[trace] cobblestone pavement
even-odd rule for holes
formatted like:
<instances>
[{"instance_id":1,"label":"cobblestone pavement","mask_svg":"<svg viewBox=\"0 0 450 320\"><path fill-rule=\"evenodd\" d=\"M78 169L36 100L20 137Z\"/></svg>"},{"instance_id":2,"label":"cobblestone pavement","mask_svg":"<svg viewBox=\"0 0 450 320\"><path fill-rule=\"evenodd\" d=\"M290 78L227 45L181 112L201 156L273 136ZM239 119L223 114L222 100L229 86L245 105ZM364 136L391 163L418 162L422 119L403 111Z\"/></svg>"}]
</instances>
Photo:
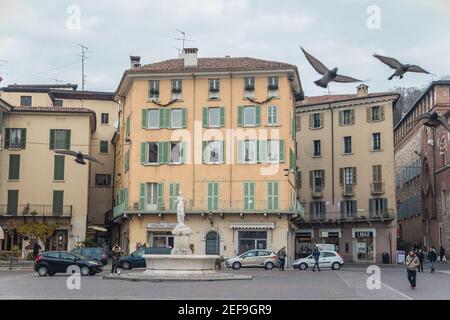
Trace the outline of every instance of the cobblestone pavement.
<instances>
[{"instance_id":1,"label":"cobblestone pavement","mask_svg":"<svg viewBox=\"0 0 450 320\"><path fill-rule=\"evenodd\" d=\"M103 280L102 275L81 277L81 290L69 290L66 285L67 275L40 277L35 273L30 271L0 271L0 299L203 299L239 299L243 300L258 299L371 299L401 300L408 299L450 299L450 272L448 268L442 269L433 274L427 272L418 274L418 282L416 290L411 290L406 278L406 272L402 267L394 266L383 266L381 270L380 289L368 289L367 284L368 275L365 266L344 266L340 271L324 270L320 272L289 270L282 272L275 270L270 271L259 269L244 269L237 271L224 271L253 275L253 280L195 282L135 282L108 280Z\"/></svg>"}]
</instances>

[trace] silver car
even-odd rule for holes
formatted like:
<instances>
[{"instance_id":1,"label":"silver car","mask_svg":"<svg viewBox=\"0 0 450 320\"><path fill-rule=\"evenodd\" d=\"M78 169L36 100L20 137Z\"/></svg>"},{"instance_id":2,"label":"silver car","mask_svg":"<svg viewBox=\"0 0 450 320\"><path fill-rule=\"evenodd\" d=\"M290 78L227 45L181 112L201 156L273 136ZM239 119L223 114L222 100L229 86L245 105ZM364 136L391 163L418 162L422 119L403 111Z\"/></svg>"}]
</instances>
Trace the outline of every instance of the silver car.
<instances>
[{"instance_id":1,"label":"silver car","mask_svg":"<svg viewBox=\"0 0 450 320\"><path fill-rule=\"evenodd\" d=\"M279 261L276 254L272 251L265 249L259 249L257 250L251 250L243 253L235 257L226 260L226 266L235 270L237 270L243 267L263 267L268 270L272 269L279 266Z\"/></svg>"}]
</instances>

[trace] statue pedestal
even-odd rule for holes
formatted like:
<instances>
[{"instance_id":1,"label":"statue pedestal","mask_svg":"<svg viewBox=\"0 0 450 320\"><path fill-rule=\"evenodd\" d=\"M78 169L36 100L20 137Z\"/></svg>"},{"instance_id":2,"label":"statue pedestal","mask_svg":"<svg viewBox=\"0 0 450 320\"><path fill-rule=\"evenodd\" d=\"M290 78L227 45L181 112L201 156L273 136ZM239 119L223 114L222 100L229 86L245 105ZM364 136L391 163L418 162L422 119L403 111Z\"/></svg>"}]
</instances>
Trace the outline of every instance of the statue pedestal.
<instances>
[{"instance_id":1,"label":"statue pedestal","mask_svg":"<svg viewBox=\"0 0 450 320\"><path fill-rule=\"evenodd\" d=\"M172 233L174 236L174 246L171 252L172 255L192 255L192 250L190 249L190 245L189 240L192 233L192 231L188 226L184 225L178 225L173 229Z\"/></svg>"}]
</instances>

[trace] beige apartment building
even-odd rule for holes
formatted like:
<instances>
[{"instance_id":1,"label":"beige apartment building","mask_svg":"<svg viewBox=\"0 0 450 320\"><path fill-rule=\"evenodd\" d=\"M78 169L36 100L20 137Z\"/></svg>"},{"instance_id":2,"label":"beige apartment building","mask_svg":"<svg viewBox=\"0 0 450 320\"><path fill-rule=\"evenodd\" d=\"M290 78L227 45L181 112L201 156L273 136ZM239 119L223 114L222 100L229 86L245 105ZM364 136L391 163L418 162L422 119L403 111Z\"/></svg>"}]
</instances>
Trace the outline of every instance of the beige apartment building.
<instances>
[{"instance_id":1,"label":"beige apartment building","mask_svg":"<svg viewBox=\"0 0 450 320\"><path fill-rule=\"evenodd\" d=\"M0 226L5 234L0 250L8 251L17 245L24 255L30 239L27 235L20 235L10 227L12 223L17 226L24 223L39 222L55 225L55 233L41 246L48 250L70 250L88 237L97 240L106 239L106 233L95 231L101 226L105 225L105 214L112 209L113 190L112 183L114 156L111 140L115 131L114 122L117 122L117 105L112 99L112 93L77 91L77 85L10 85L1 89L0 94L2 110L0 163ZM91 154L105 165L90 163L86 165L75 164L73 157L55 154L54 149L66 149Z\"/></svg>"},{"instance_id":2,"label":"beige apartment building","mask_svg":"<svg viewBox=\"0 0 450 320\"><path fill-rule=\"evenodd\" d=\"M392 93L369 93L367 85L359 85L356 94L332 95L309 97L296 104L297 126L297 157L299 198L305 209L305 216L295 219L296 230L295 251L297 258L306 255L314 243L324 243L335 244L345 261L364 262L381 262L385 252L392 258L396 249L396 209L394 171L393 108L399 95Z\"/></svg>"},{"instance_id":3,"label":"beige apartment building","mask_svg":"<svg viewBox=\"0 0 450 320\"><path fill-rule=\"evenodd\" d=\"M218 58L198 58L196 49L185 49L180 58L142 65L139 57L132 57L132 67L124 73L116 92L116 98L120 105L120 132L113 138L116 145L115 207L113 221L118 227L117 240L125 251L134 251L138 244L168 247L173 245L172 230L176 223L175 198L181 191L185 200L186 222L194 232L191 238L194 253L230 256L255 248L277 250L286 245L291 258L293 254L293 230L289 222L296 215L295 156L295 134L294 107L295 93L302 92L297 66L284 63L251 58L222 57Z\"/></svg>"}]
</instances>

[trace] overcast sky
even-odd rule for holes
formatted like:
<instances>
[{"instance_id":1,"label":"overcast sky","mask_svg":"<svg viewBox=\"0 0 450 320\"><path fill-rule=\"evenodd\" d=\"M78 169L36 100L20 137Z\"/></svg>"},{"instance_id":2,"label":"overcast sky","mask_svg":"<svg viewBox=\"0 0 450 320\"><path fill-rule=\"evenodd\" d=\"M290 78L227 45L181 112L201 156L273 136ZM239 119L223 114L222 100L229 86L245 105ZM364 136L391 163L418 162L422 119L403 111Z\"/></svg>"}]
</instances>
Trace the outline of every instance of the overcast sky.
<instances>
[{"instance_id":1,"label":"overcast sky","mask_svg":"<svg viewBox=\"0 0 450 320\"><path fill-rule=\"evenodd\" d=\"M319 78L299 49L300 45L323 62L329 68L337 66L342 74L366 80L371 92L388 90L396 86L423 86L431 81L433 76L421 74L407 74L403 80L385 80L393 71L372 57L373 52L395 57L402 62L417 64L437 75L433 79L450 74L450 0L287 0L283 1L247 0L76 0L70 1L0 0L0 76L4 78L2 86L13 83L55 83L60 81L80 84L81 74L78 42L89 47L86 64L87 90L115 91L124 70L129 67L129 55L140 55L144 64L177 57L179 53L173 47L181 47L176 28L186 31L188 38L196 40L185 45L199 48L199 57L224 56L247 56L292 63L298 66L305 93L309 95L324 94L324 90L314 85L313 81ZM330 93L346 93L355 91L355 84L331 84Z\"/></svg>"}]
</instances>

